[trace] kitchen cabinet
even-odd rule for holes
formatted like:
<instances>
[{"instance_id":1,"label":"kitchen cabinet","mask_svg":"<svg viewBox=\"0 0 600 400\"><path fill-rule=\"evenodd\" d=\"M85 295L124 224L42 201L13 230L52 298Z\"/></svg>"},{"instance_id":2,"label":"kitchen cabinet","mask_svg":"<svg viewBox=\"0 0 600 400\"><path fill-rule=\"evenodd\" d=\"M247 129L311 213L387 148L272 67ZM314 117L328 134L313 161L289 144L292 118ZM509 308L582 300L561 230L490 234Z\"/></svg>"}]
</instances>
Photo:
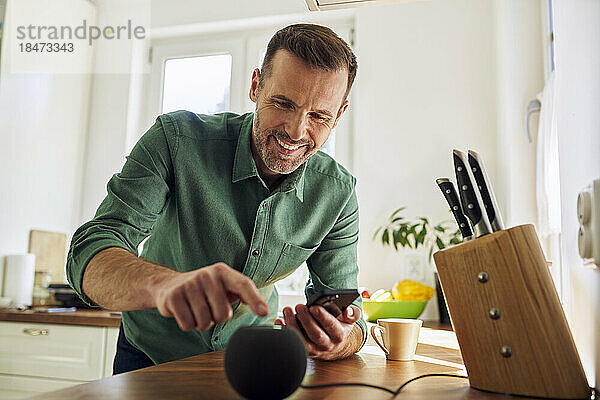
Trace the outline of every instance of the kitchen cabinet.
<instances>
[{"instance_id":1,"label":"kitchen cabinet","mask_svg":"<svg viewBox=\"0 0 600 400\"><path fill-rule=\"evenodd\" d=\"M119 328L114 326L89 326L42 322L0 321L0 399L22 399L33 395L68 387L98 379L112 375L112 365L116 349Z\"/></svg>"}]
</instances>

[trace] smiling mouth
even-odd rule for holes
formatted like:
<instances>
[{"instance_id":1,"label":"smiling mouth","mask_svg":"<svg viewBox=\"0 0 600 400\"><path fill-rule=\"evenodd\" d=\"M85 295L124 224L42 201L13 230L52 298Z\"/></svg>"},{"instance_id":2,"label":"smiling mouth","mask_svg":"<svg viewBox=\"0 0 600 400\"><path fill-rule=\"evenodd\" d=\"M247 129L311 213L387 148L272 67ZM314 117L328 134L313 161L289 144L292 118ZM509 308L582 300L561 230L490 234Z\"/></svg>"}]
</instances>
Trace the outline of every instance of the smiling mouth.
<instances>
[{"instance_id":1,"label":"smiling mouth","mask_svg":"<svg viewBox=\"0 0 600 400\"><path fill-rule=\"evenodd\" d=\"M278 145L280 151L284 153L285 154L295 154L301 148L307 146L306 144L295 145L291 145L284 142L277 138L277 137L273 136L273 137Z\"/></svg>"}]
</instances>

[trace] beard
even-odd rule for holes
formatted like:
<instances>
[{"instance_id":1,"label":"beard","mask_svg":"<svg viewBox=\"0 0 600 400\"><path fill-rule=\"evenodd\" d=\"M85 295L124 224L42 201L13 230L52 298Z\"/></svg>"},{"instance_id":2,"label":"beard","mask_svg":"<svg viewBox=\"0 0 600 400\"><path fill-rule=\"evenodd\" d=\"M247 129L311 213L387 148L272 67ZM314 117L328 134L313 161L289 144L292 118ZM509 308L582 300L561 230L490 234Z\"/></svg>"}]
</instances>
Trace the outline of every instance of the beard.
<instances>
[{"instance_id":1,"label":"beard","mask_svg":"<svg viewBox=\"0 0 600 400\"><path fill-rule=\"evenodd\" d=\"M262 130L259 115L256 109L253 125L253 134L258 155L267 168L272 171L279 174L289 174L294 171L314 154L318 149L315 143L308 138L300 141L293 141L285 131L274 129L270 129ZM296 154L290 155L285 154L277 150L278 146L275 137L286 143L292 143L295 145L306 145L298 149Z\"/></svg>"}]
</instances>

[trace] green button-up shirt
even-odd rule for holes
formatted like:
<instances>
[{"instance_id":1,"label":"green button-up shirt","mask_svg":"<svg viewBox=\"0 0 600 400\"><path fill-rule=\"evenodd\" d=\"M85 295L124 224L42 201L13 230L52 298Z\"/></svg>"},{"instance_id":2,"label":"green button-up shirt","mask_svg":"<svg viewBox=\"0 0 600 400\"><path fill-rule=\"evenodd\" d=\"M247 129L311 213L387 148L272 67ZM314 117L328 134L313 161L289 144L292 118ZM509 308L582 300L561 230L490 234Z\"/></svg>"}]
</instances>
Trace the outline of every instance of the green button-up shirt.
<instances>
[{"instance_id":1,"label":"green button-up shirt","mask_svg":"<svg viewBox=\"0 0 600 400\"><path fill-rule=\"evenodd\" d=\"M181 331L174 318L162 317L156 308L122 312L124 332L128 340L157 364L224 348L233 332L242 325L273 324L278 307L278 294L273 284L290 274L306 261L309 271L305 294L309 296L322 288L357 288L358 206L355 191L355 178L331 157L319 151L284 180L272 193L259 176L251 151L253 113L205 115L179 111L159 116L156 122L141 138L128 156L121 172L113 175L107 185L107 194L92 220L81 226L74 234L67 259L67 278L84 302L95 305L82 290L82 277L89 260L101 250L116 246L137 254L138 245L148 236L140 257L183 273L222 261L251 278L270 308L270 316L259 318L245 304L235 303L233 317L205 331ZM359 324L366 339L366 323L361 319ZM360 297L354 304L361 307Z\"/></svg>"}]
</instances>

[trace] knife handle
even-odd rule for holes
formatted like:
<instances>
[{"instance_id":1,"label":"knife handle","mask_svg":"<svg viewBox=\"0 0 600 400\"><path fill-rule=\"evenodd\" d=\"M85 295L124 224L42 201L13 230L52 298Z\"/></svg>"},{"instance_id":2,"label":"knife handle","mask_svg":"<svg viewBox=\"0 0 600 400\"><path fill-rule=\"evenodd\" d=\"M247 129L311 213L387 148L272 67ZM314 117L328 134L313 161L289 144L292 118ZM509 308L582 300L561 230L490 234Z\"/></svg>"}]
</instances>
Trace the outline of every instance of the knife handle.
<instances>
[{"instance_id":1,"label":"knife handle","mask_svg":"<svg viewBox=\"0 0 600 400\"><path fill-rule=\"evenodd\" d=\"M455 218L462 235L465 240L469 240L472 239L473 233L469 223L462 211L457 193L454 185L448 178L438 178L436 181L450 208Z\"/></svg>"},{"instance_id":2,"label":"knife handle","mask_svg":"<svg viewBox=\"0 0 600 400\"><path fill-rule=\"evenodd\" d=\"M487 215L483 213L482 208L485 208L481 199L477 197L476 189L473 185L474 179L472 180L470 175L471 171L467 167L465 163L466 157L461 158L457 154L456 150L453 155L458 189L462 206L465 214L471 221L473 225L473 229L477 237L491 233L492 231Z\"/></svg>"},{"instance_id":3,"label":"knife handle","mask_svg":"<svg viewBox=\"0 0 600 400\"><path fill-rule=\"evenodd\" d=\"M500 230L504 229L503 223L496 203L490 183L484 168L477 158L475 152L469 151L468 156L468 161L480 192L490 223L494 231Z\"/></svg>"}]
</instances>

